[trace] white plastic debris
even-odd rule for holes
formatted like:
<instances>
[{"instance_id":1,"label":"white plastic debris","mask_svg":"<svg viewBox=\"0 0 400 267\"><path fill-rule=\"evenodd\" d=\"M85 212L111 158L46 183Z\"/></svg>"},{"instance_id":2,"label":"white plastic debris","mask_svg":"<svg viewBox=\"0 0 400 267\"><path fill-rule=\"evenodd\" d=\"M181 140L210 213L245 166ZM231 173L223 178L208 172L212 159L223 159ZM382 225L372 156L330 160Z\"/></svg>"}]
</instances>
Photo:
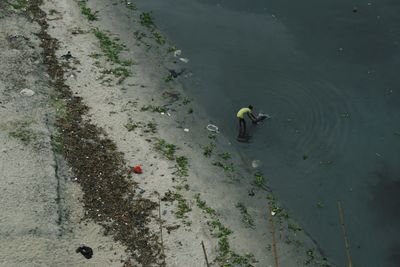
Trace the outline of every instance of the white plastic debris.
<instances>
[{"instance_id":1,"label":"white plastic debris","mask_svg":"<svg viewBox=\"0 0 400 267\"><path fill-rule=\"evenodd\" d=\"M166 113L162 112L159 114L163 115Z\"/></svg>"},{"instance_id":2,"label":"white plastic debris","mask_svg":"<svg viewBox=\"0 0 400 267\"><path fill-rule=\"evenodd\" d=\"M188 128L184 128L184 132L189 132L189 129Z\"/></svg>"},{"instance_id":3,"label":"white plastic debris","mask_svg":"<svg viewBox=\"0 0 400 267\"><path fill-rule=\"evenodd\" d=\"M208 124L206 127L208 131L212 132L219 133L219 131L218 127L212 124Z\"/></svg>"},{"instance_id":4,"label":"white plastic debris","mask_svg":"<svg viewBox=\"0 0 400 267\"><path fill-rule=\"evenodd\" d=\"M179 57L181 55L182 51L180 50L176 50L175 52L174 50L174 55L175 57Z\"/></svg>"},{"instance_id":5,"label":"white plastic debris","mask_svg":"<svg viewBox=\"0 0 400 267\"><path fill-rule=\"evenodd\" d=\"M32 90L28 89L24 88L26 89L22 89L20 92L21 95L23 96L27 96L29 97L34 95L36 93Z\"/></svg>"},{"instance_id":6,"label":"white plastic debris","mask_svg":"<svg viewBox=\"0 0 400 267\"><path fill-rule=\"evenodd\" d=\"M277 212L271 211L271 214L273 217L276 213Z\"/></svg>"},{"instance_id":7,"label":"white plastic debris","mask_svg":"<svg viewBox=\"0 0 400 267\"><path fill-rule=\"evenodd\" d=\"M251 164L253 168L257 168L261 165L261 161L259 160L253 160Z\"/></svg>"},{"instance_id":8,"label":"white plastic debris","mask_svg":"<svg viewBox=\"0 0 400 267\"><path fill-rule=\"evenodd\" d=\"M189 61L189 59L185 58L179 58L179 60L185 63L188 63Z\"/></svg>"},{"instance_id":9,"label":"white plastic debris","mask_svg":"<svg viewBox=\"0 0 400 267\"><path fill-rule=\"evenodd\" d=\"M168 111L167 114L168 116L172 116L171 115Z\"/></svg>"}]
</instances>

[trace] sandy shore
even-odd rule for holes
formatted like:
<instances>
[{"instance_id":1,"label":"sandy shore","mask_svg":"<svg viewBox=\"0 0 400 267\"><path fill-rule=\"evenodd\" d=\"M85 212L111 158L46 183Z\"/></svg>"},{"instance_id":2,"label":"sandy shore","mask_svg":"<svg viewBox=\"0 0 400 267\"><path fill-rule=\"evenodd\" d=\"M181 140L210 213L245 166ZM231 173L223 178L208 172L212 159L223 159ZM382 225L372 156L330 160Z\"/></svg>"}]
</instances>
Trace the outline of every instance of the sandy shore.
<instances>
[{"instance_id":1,"label":"sandy shore","mask_svg":"<svg viewBox=\"0 0 400 267\"><path fill-rule=\"evenodd\" d=\"M248 162L243 162L222 133L214 134L204 128L210 122L205 112L186 96L179 80L191 76L182 58L157 29L150 14L139 11L129 2L51 0L45 1L10 1L0 4L0 46L3 60L0 64L1 158L1 182L2 186L0 264L8 266L206 266L203 243L211 266L275 266L276 256L280 266L327 266L316 246L279 205L264 182L264 178ZM81 243L93 248L94 256L89 260L74 251ZM131 171L134 165L140 165L144 173L138 174ZM270 218L274 222L276 243L273 242ZM71 50L72 59L64 56Z\"/></svg>"}]
</instances>

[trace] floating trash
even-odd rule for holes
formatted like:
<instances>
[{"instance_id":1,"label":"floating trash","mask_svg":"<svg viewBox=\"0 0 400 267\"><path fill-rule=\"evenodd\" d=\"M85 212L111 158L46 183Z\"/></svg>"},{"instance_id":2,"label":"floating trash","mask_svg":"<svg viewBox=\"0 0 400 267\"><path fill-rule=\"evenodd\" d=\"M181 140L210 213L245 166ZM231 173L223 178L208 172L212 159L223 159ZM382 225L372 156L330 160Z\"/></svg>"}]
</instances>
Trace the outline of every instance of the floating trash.
<instances>
[{"instance_id":1,"label":"floating trash","mask_svg":"<svg viewBox=\"0 0 400 267\"><path fill-rule=\"evenodd\" d=\"M174 56L177 57L181 55L182 51L181 50L177 50L175 51L174 52Z\"/></svg>"},{"instance_id":2,"label":"floating trash","mask_svg":"<svg viewBox=\"0 0 400 267\"><path fill-rule=\"evenodd\" d=\"M184 128L184 132L189 132L189 129L188 128Z\"/></svg>"},{"instance_id":3,"label":"floating trash","mask_svg":"<svg viewBox=\"0 0 400 267\"><path fill-rule=\"evenodd\" d=\"M206 127L207 130L211 132L219 133L219 131L218 127L212 124L208 124Z\"/></svg>"},{"instance_id":4,"label":"floating trash","mask_svg":"<svg viewBox=\"0 0 400 267\"><path fill-rule=\"evenodd\" d=\"M253 160L251 164L253 168L259 168L261 165L261 161L259 160Z\"/></svg>"},{"instance_id":5,"label":"floating trash","mask_svg":"<svg viewBox=\"0 0 400 267\"><path fill-rule=\"evenodd\" d=\"M179 58L179 60L185 63L188 63L189 61L189 59L185 58Z\"/></svg>"}]
</instances>

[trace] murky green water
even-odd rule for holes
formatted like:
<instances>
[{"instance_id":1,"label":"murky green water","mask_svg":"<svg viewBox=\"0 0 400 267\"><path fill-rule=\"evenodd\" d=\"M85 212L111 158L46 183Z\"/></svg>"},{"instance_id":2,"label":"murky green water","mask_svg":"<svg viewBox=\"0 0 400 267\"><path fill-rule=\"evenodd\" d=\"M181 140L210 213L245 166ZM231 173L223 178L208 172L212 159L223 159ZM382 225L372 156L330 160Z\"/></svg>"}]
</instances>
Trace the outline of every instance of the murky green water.
<instances>
[{"instance_id":1,"label":"murky green water","mask_svg":"<svg viewBox=\"0 0 400 267\"><path fill-rule=\"evenodd\" d=\"M252 104L257 110L271 114L273 118L262 125L251 129L252 143L247 145L238 144L239 149L250 159L259 159L262 163L262 169L279 198L317 242L331 260L339 266L345 266L345 253L336 201L342 202L354 266L400 266L400 74L400 2L391 0L371 1L359 1L329 0L325 1L263 0L138 0L140 9L153 11L157 24L190 60L188 67L195 75L184 81L191 95L204 106L226 135L234 140L237 134L235 114L240 107Z\"/></svg>"}]
</instances>

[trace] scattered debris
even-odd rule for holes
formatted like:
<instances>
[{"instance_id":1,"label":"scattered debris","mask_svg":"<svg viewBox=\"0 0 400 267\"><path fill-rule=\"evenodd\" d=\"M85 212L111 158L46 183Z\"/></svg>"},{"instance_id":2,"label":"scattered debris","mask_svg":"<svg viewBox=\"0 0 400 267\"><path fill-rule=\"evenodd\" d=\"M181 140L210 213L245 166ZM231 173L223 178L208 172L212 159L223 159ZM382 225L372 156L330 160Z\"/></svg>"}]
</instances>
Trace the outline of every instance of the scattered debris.
<instances>
[{"instance_id":1,"label":"scattered debris","mask_svg":"<svg viewBox=\"0 0 400 267\"><path fill-rule=\"evenodd\" d=\"M189 132L189 129L188 128L184 128L184 132Z\"/></svg>"},{"instance_id":2,"label":"scattered debris","mask_svg":"<svg viewBox=\"0 0 400 267\"><path fill-rule=\"evenodd\" d=\"M93 255L93 251L92 248L91 248L87 246L83 245L76 249L76 253L80 253L87 259L91 259Z\"/></svg>"}]
</instances>

